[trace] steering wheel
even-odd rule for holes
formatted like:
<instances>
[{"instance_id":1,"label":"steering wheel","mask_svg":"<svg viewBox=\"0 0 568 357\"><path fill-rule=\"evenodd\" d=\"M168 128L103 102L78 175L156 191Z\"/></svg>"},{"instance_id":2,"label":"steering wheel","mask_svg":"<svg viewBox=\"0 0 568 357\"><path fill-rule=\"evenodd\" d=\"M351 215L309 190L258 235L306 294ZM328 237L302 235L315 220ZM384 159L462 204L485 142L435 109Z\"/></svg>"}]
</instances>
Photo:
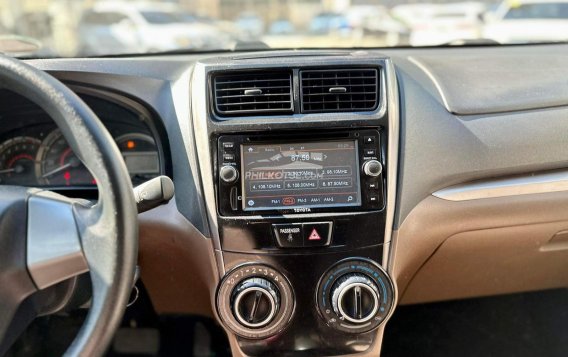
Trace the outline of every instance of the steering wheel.
<instances>
[{"instance_id":1,"label":"steering wheel","mask_svg":"<svg viewBox=\"0 0 568 357\"><path fill-rule=\"evenodd\" d=\"M132 286L137 257L138 241L137 211L129 175L121 155L112 137L97 117L79 97L63 84L51 76L16 59L0 55L0 88L11 90L33 101L51 116L74 152L96 178L99 195L98 201L94 204L68 198L46 190L14 186L0 186L0 356L4 354L23 330L35 318L26 305L34 293L87 271L92 281L92 297L90 309L82 327L66 352L65 356L99 356L105 352L122 318Z\"/></svg>"}]
</instances>

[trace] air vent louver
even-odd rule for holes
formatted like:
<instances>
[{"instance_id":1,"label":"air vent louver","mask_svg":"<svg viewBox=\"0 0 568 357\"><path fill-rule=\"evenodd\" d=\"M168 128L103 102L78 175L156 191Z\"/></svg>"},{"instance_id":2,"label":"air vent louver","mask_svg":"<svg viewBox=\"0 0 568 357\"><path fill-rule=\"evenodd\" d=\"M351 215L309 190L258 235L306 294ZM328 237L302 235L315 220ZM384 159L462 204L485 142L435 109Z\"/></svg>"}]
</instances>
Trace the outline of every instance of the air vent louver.
<instances>
[{"instance_id":1,"label":"air vent louver","mask_svg":"<svg viewBox=\"0 0 568 357\"><path fill-rule=\"evenodd\" d=\"M356 68L352 69L308 70L304 70L300 72L301 84L302 112L307 113L330 112L359 111L370 111L376 109L378 102L378 69Z\"/></svg>"},{"instance_id":2,"label":"air vent louver","mask_svg":"<svg viewBox=\"0 0 568 357\"><path fill-rule=\"evenodd\" d=\"M292 78L290 72L251 72L235 74L228 74L218 75L214 77L214 88L215 104L217 113L221 115L252 115L267 114L290 113L293 111L292 97Z\"/></svg>"}]
</instances>

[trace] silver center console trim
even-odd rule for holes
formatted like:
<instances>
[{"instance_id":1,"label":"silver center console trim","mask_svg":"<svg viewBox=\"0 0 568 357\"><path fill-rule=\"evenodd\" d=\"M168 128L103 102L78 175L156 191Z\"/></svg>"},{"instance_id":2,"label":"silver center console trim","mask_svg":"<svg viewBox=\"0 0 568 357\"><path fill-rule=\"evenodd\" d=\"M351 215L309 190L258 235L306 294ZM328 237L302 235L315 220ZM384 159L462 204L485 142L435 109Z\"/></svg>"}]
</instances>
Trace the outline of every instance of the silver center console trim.
<instances>
[{"instance_id":1,"label":"silver center console trim","mask_svg":"<svg viewBox=\"0 0 568 357\"><path fill-rule=\"evenodd\" d=\"M382 265L393 281L393 302L394 306L384 320L386 322L390 319L396 308L396 304L398 300L398 288L393 273L396 244L393 234L397 197L398 170L399 154L400 126L399 95L397 79L395 69L391 59L385 61L385 69L387 88L388 122L388 139L387 174L386 217L383 252L383 260ZM378 331L377 344L382 344L382 334L383 328ZM380 352L380 345L378 349Z\"/></svg>"}]
</instances>

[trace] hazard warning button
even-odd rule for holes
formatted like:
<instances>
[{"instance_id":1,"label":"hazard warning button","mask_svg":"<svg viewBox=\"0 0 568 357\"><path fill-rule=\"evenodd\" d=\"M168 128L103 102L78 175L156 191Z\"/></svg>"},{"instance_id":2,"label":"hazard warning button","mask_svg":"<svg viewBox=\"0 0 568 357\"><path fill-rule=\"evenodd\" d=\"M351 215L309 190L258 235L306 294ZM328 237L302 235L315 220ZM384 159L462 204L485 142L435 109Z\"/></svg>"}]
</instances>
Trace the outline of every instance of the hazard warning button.
<instances>
[{"instance_id":1,"label":"hazard warning button","mask_svg":"<svg viewBox=\"0 0 568 357\"><path fill-rule=\"evenodd\" d=\"M332 222L316 222L312 223L303 223L304 245L305 247L326 246L331 244L332 226Z\"/></svg>"}]
</instances>

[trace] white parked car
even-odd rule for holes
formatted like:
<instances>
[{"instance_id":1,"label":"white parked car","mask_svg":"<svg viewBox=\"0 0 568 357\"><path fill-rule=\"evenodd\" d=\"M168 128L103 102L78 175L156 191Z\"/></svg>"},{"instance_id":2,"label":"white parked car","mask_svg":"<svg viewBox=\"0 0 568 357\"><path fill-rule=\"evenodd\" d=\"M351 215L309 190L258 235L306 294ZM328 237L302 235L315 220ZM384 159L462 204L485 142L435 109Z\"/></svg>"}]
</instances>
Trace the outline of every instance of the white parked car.
<instances>
[{"instance_id":1,"label":"white parked car","mask_svg":"<svg viewBox=\"0 0 568 357\"><path fill-rule=\"evenodd\" d=\"M412 31L410 38L410 44L414 46L423 46L438 45L460 41L476 40L481 37L483 22L483 15L486 10L486 6L478 2L466 2L459 3L432 5L427 14L429 14L413 24Z\"/></svg>"},{"instance_id":2,"label":"white parked car","mask_svg":"<svg viewBox=\"0 0 568 357\"><path fill-rule=\"evenodd\" d=\"M568 0L518 0L514 2L505 1L501 4L494 14L487 16L487 23L483 31L483 37L502 43L550 42L555 41L564 41L568 40Z\"/></svg>"},{"instance_id":3,"label":"white parked car","mask_svg":"<svg viewBox=\"0 0 568 357\"><path fill-rule=\"evenodd\" d=\"M387 46L395 46L408 43L409 28L400 21L393 18L386 7L378 5L360 5L358 6L353 6L346 11L346 17L354 31L362 36L366 35L379 36L383 38Z\"/></svg>"},{"instance_id":4,"label":"white parked car","mask_svg":"<svg viewBox=\"0 0 568 357\"><path fill-rule=\"evenodd\" d=\"M430 18L433 11L435 11L437 5L431 4L401 4L393 7L390 12L391 16L396 19L400 21L410 28L412 28Z\"/></svg>"},{"instance_id":5,"label":"white parked car","mask_svg":"<svg viewBox=\"0 0 568 357\"><path fill-rule=\"evenodd\" d=\"M185 20L177 6L172 4L146 3L102 2L96 4L84 13L79 24L79 53L90 55L119 53L159 52L180 49L207 49L213 46L217 48L222 47L229 41L228 37L214 26L201 22L189 22Z\"/></svg>"}]
</instances>

